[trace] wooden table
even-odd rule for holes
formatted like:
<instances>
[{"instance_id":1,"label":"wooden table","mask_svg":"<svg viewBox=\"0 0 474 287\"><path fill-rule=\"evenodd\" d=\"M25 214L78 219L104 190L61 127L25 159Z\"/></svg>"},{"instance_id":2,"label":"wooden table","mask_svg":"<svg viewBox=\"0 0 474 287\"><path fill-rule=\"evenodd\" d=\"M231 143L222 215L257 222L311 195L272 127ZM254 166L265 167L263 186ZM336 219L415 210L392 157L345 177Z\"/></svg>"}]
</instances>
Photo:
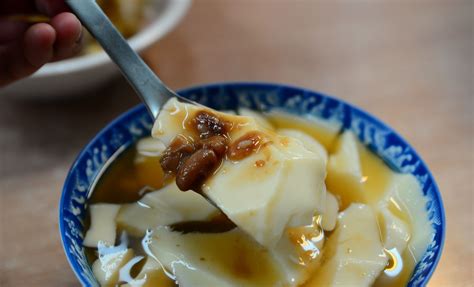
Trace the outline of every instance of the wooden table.
<instances>
[{"instance_id":1,"label":"wooden table","mask_svg":"<svg viewBox=\"0 0 474 287\"><path fill-rule=\"evenodd\" d=\"M473 286L473 280L473 167L474 163L473 142L474 127L473 104L473 1L346 1L342 2L283 0L197 0L181 26L146 53L145 58L167 83L176 88L202 83L222 81L269 81L293 84L336 95L371 112L396 129L418 150L432 170L442 192L448 221L447 238L442 259L429 286ZM77 99L49 102L31 102L6 98L0 99L0 232L0 286L75 286L79 285L67 263L60 243L57 220L57 208L63 182L69 167L81 148L109 121L136 103L137 99L121 78L117 79L102 88Z\"/></svg>"}]
</instances>

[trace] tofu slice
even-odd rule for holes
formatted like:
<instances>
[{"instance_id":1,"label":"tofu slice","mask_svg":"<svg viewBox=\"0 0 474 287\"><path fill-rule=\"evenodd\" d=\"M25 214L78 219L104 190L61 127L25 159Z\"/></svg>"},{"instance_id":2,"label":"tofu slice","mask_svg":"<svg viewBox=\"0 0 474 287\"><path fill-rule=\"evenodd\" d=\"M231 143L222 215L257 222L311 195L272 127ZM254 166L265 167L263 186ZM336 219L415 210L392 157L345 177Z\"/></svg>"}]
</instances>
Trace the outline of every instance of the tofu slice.
<instances>
[{"instance_id":1,"label":"tofu slice","mask_svg":"<svg viewBox=\"0 0 474 287\"><path fill-rule=\"evenodd\" d=\"M324 252L324 264L317 271L313 278L308 282L307 286L370 286L384 269L388 261L386 256L380 239L379 232L375 215L371 207L363 204L351 204L346 210L340 213L338 226L327 242Z\"/></svg>"},{"instance_id":2,"label":"tofu slice","mask_svg":"<svg viewBox=\"0 0 474 287\"><path fill-rule=\"evenodd\" d=\"M286 229L284 235L275 248L270 250L270 252L281 267L282 272L286 278L287 286L300 286L306 282L311 277L313 273L320 265L322 257L322 249L325 242L324 233L319 224L319 216L314 216L313 220L313 224L307 226L291 227Z\"/></svg>"},{"instance_id":3,"label":"tofu slice","mask_svg":"<svg viewBox=\"0 0 474 287\"><path fill-rule=\"evenodd\" d=\"M107 245L112 246L114 245L116 237L116 226L115 219L117 215L121 205L115 204L93 204L89 206L90 210L91 223L83 242L83 245L87 247L97 248L100 241Z\"/></svg>"},{"instance_id":4,"label":"tofu slice","mask_svg":"<svg viewBox=\"0 0 474 287\"><path fill-rule=\"evenodd\" d=\"M334 153L330 155L328 165L328 174L326 179L326 183L329 190L339 197L341 205L339 209L344 210L349 204L354 202L375 205L382 197L383 193L387 188L394 173L381 159L360 143L352 131L345 131L340 137L336 144Z\"/></svg>"},{"instance_id":5,"label":"tofu slice","mask_svg":"<svg viewBox=\"0 0 474 287\"><path fill-rule=\"evenodd\" d=\"M406 225L405 231L401 230L396 232L402 239L406 237L405 233L409 233L410 237L408 243L408 247L416 260L420 261L434 233L425 208L427 201L416 178L410 174L395 174L384 196L384 199L381 204L385 204L388 208L395 218L401 219ZM399 222L396 228L402 228Z\"/></svg>"},{"instance_id":6,"label":"tofu slice","mask_svg":"<svg viewBox=\"0 0 474 287\"><path fill-rule=\"evenodd\" d=\"M318 155L307 150L299 142L286 138L286 148L281 148L276 144L263 147L260 152L252 155L236 163L225 161L222 166L205 184L204 193L215 202L226 215L239 227L250 235L262 245L270 249L276 245L287 227L310 225L315 212L324 213L326 191L324 182L325 172L324 163ZM259 166L257 162L264 162L264 166Z\"/></svg>"},{"instance_id":7,"label":"tofu slice","mask_svg":"<svg viewBox=\"0 0 474 287\"><path fill-rule=\"evenodd\" d=\"M166 148L166 146L159 140L155 139L152 137L148 137L141 139L137 142L136 147L137 150L140 155L152 157L155 156L159 156Z\"/></svg>"},{"instance_id":8,"label":"tofu slice","mask_svg":"<svg viewBox=\"0 0 474 287\"><path fill-rule=\"evenodd\" d=\"M202 190L234 223L265 247L272 248L277 244L286 227L309 225L315 212L323 213L325 201L325 163L319 154L309 151L299 140L281 136L260 126L255 118L225 114L214 111L210 111L224 121L231 122L234 128L229 132L230 143L249 132L258 132L264 134L266 138L266 144L262 145L259 151L237 162L225 160L215 174L204 183ZM191 119L198 112L206 108L187 104L179 103L175 98L166 103L153 127L152 135L167 146L176 135L195 136L195 132L186 126L185 119Z\"/></svg>"},{"instance_id":9,"label":"tofu slice","mask_svg":"<svg viewBox=\"0 0 474 287\"><path fill-rule=\"evenodd\" d=\"M244 108L239 108L238 110L238 114L242 116L253 118L254 118L257 123L259 126L269 130L274 130L274 128L272 124L261 114L250 109Z\"/></svg>"},{"instance_id":10,"label":"tofu slice","mask_svg":"<svg viewBox=\"0 0 474 287\"><path fill-rule=\"evenodd\" d=\"M194 117L198 112L207 111L217 116L222 120L234 123L232 132L230 134L230 138L235 140L249 131L260 130L262 129L254 118L219 112L205 107L189 104L182 103L173 98L168 101L160 112L157 119L154 124L151 133L154 138L162 142L165 146L169 146L169 145L176 135L180 134L189 137L193 137L197 136L196 132L187 125L186 121Z\"/></svg>"},{"instance_id":11,"label":"tofu slice","mask_svg":"<svg viewBox=\"0 0 474 287\"><path fill-rule=\"evenodd\" d=\"M324 230L327 231L331 231L335 228L337 221L339 206L337 198L331 193L327 191L326 196L326 202L325 211L322 215L321 225Z\"/></svg>"},{"instance_id":12,"label":"tofu slice","mask_svg":"<svg viewBox=\"0 0 474 287\"><path fill-rule=\"evenodd\" d=\"M147 229L151 229L163 225L168 225L184 221L204 220L215 214L219 213L217 209L206 201L201 195L193 192L183 192L176 186L175 181L159 190L146 194L138 203L125 204L121 207L117 217L117 223L120 228L126 230L128 233L137 237L141 237L145 235Z\"/></svg>"},{"instance_id":13,"label":"tofu slice","mask_svg":"<svg viewBox=\"0 0 474 287\"><path fill-rule=\"evenodd\" d=\"M149 248L151 252L168 271L174 274L180 286L299 286L305 282L319 265L321 258L320 251L324 243L324 235L317 225L297 227L286 230L285 235L274 249L266 250L246 234L237 228L231 231L222 233L193 233L183 234L171 231L165 227L161 227L153 231L152 238Z\"/></svg>"},{"instance_id":14,"label":"tofu slice","mask_svg":"<svg viewBox=\"0 0 474 287\"><path fill-rule=\"evenodd\" d=\"M319 142L309 135L299 130L293 129L278 129L277 132L280 135L290 137L301 141L304 147L308 150L315 153L320 155L324 160L325 164L327 163L328 159L328 154L326 150Z\"/></svg>"},{"instance_id":15,"label":"tofu slice","mask_svg":"<svg viewBox=\"0 0 474 287\"><path fill-rule=\"evenodd\" d=\"M121 250L114 252L106 254L101 254L97 260L92 264L92 270L96 279L97 279L101 286L115 286L118 282L120 269L130 260L133 258L134 253L132 249L121 249Z\"/></svg>"},{"instance_id":16,"label":"tofu slice","mask_svg":"<svg viewBox=\"0 0 474 287\"><path fill-rule=\"evenodd\" d=\"M388 255L398 264L393 264L384 271L382 275L378 277L375 286L398 286L406 282L406 276L410 275L405 273L403 270L413 270L418 262L421 260L432 238L434 232L428 217L428 213L425 211L426 201L418 182L415 177L410 174L395 174L381 201L377 205L379 216L379 224L381 228L385 248Z\"/></svg>"},{"instance_id":17,"label":"tofu slice","mask_svg":"<svg viewBox=\"0 0 474 287\"><path fill-rule=\"evenodd\" d=\"M315 139L328 151L332 151L333 146L337 138L342 127L341 123L337 121L321 119L321 118L311 116L303 118L301 116L297 116L281 111L273 111L265 115L267 120L275 127L278 129L296 129L301 131Z\"/></svg>"},{"instance_id":18,"label":"tofu slice","mask_svg":"<svg viewBox=\"0 0 474 287\"><path fill-rule=\"evenodd\" d=\"M174 273L180 286L281 286L284 278L280 278L280 270L267 250L258 244L246 234L238 229L222 233L189 233L185 234L171 231L165 227L160 227L154 230L149 248L153 254L168 271Z\"/></svg>"},{"instance_id":19,"label":"tofu slice","mask_svg":"<svg viewBox=\"0 0 474 287\"><path fill-rule=\"evenodd\" d=\"M154 259L150 257L147 257L145 263L142 268L140 272L136 277L133 282L121 285L123 287L157 287L155 286L164 287L176 287L174 280L167 276L163 270L161 265Z\"/></svg>"},{"instance_id":20,"label":"tofu slice","mask_svg":"<svg viewBox=\"0 0 474 287\"><path fill-rule=\"evenodd\" d=\"M382 236L383 244L386 250L395 249L401 254L405 251L406 248L411 236L408 225L403 221L392 213L387 205L381 205L378 210L378 221Z\"/></svg>"},{"instance_id":21,"label":"tofu slice","mask_svg":"<svg viewBox=\"0 0 474 287\"><path fill-rule=\"evenodd\" d=\"M336 144L334 153L329 156L328 167L328 172L326 180L327 186L330 190L341 198L341 209L346 208L352 202L366 203L366 199L362 185L362 177L363 177L358 144L354 134L350 131L345 131L338 140Z\"/></svg>"}]
</instances>

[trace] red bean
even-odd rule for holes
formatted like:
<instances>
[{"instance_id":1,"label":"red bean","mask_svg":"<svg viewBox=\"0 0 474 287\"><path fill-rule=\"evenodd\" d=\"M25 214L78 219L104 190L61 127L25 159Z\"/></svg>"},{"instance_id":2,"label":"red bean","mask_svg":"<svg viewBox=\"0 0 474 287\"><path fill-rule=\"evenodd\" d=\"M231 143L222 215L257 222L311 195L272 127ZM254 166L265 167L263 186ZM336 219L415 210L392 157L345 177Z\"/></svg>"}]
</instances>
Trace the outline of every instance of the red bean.
<instances>
[{"instance_id":1,"label":"red bean","mask_svg":"<svg viewBox=\"0 0 474 287\"><path fill-rule=\"evenodd\" d=\"M240 160L244 158L257 151L263 143L264 139L262 135L258 132L249 132L236 140L229 146L228 152L229 159L234 160Z\"/></svg>"},{"instance_id":2,"label":"red bean","mask_svg":"<svg viewBox=\"0 0 474 287\"><path fill-rule=\"evenodd\" d=\"M200 149L192 155L180 166L176 175L176 184L182 191L193 190L197 192L201 192L200 187L204 182L216 169L220 165L220 160L214 151L209 149Z\"/></svg>"},{"instance_id":3,"label":"red bean","mask_svg":"<svg viewBox=\"0 0 474 287\"><path fill-rule=\"evenodd\" d=\"M200 111L202 112L197 113L194 119L195 127L198 132L201 139L205 139L217 135L221 135L225 134L225 127L224 123L219 120L216 116L210 113L205 111Z\"/></svg>"},{"instance_id":4,"label":"red bean","mask_svg":"<svg viewBox=\"0 0 474 287\"><path fill-rule=\"evenodd\" d=\"M183 136L178 135L174 138L170 145L163 153L160 159L160 163L164 171L170 173L176 173L179 167L185 159L191 155L195 150L194 145L188 139Z\"/></svg>"},{"instance_id":5,"label":"red bean","mask_svg":"<svg viewBox=\"0 0 474 287\"><path fill-rule=\"evenodd\" d=\"M221 136L217 135L219 136L215 136L205 139L201 140L197 145L198 148L210 149L214 151L219 158L224 156L225 153L227 149L227 139L223 136Z\"/></svg>"}]
</instances>

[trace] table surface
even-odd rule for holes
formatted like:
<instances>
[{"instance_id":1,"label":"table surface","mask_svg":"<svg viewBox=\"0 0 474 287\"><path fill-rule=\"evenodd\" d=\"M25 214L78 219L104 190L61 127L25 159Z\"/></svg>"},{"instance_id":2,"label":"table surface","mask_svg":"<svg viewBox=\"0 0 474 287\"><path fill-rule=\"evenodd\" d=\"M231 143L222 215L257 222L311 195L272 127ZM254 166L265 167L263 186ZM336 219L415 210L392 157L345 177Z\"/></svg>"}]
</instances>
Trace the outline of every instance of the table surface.
<instances>
[{"instance_id":1,"label":"table surface","mask_svg":"<svg viewBox=\"0 0 474 287\"><path fill-rule=\"evenodd\" d=\"M180 26L144 54L145 59L162 78L174 88L219 81L271 81L301 86L338 96L369 111L399 131L418 151L431 169L439 185L445 203L448 231L442 258L429 286L473 286L473 202L472 198L474 157L473 72L473 1L342 1L200 0L195 2L189 13ZM117 78L99 89L72 100L32 102L7 97L0 100L0 286L79 286L65 258L58 235L57 208L62 185L68 169L78 152L107 122L137 103L137 99L122 78Z\"/></svg>"}]
</instances>

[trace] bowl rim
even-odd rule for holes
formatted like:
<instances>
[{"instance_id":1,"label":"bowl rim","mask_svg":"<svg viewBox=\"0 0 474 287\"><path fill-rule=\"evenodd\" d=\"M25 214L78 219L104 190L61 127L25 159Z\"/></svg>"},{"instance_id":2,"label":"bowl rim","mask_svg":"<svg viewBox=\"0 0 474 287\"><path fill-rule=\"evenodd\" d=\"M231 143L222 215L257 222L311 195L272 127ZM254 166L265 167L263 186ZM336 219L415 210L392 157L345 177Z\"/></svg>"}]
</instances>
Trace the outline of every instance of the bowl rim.
<instances>
[{"instance_id":1,"label":"bowl rim","mask_svg":"<svg viewBox=\"0 0 474 287\"><path fill-rule=\"evenodd\" d=\"M397 132L378 118L358 107L342 99L320 92L311 89L290 84L260 81L227 81L223 82L217 82L198 84L178 90L177 94L188 93L193 90L218 88L223 86L250 87L257 87L263 89L277 88L297 90L303 93L315 94L346 105L351 109L361 114L367 118L393 134L405 145L407 146L425 168L428 175L432 180L433 193L439 201L440 211L440 226L442 230L440 238L438 253L429 273L426 276L423 285L428 283L437 267L442 255L444 248L447 227L444 204L440 191L433 175L425 162L415 149ZM95 135L79 153L70 167L65 181L63 186L59 203L59 229L63 250L74 273L81 283L85 285L84 279L78 272L77 262L73 259L71 254L67 251L65 243L65 231L63 211L65 204L65 194L71 192L67 188L72 178L73 172L80 160L94 144L100 140L108 130L110 130L116 125L132 115L146 109L144 105L141 103L122 113L110 122Z\"/></svg>"},{"instance_id":2,"label":"bowl rim","mask_svg":"<svg viewBox=\"0 0 474 287\"><path fill-rule=\"evenodd\" d=\"M140 52L155 42L163 37L173 29L184 17L191 6L192 0L168 0L159 17L155 19L133 36L127 40L134 51ZM112 63L108 55L103 50L99 52L75 57L47 64L46 64L30 77L35 78L42 78L60 75L66 73L72 73L84 70L93 69L108 63Z\"/></svg>"}]
</instances>

